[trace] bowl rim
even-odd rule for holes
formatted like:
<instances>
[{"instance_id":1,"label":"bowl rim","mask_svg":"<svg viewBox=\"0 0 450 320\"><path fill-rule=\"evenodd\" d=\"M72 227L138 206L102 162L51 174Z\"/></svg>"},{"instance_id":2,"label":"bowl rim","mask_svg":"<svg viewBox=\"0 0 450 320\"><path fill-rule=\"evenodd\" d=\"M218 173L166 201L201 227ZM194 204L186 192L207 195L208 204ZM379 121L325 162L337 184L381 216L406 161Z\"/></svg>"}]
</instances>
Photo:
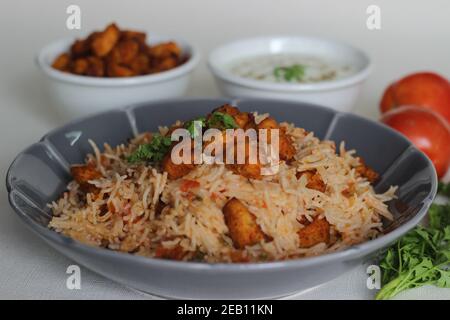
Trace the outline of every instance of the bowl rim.
<instances>
[{"instance_id":1,"label":"bowl rim","mask_svg":"<svg viewBox=\"0 0 450 320\"><path fill-rule=\"evenodd\" d=\"M160 82L168 81L186 74L192 71L198 64L201 58L201 54L197 47L189 43L181 38L168 35L153 34L149 34L150 39L156 39L157 43L163 41L172 40L184 47L189 55L189 59L181 65L169 70L152 74L119 78L109 78L85 76L77 75L63 72L52 67L45 59L51 54L60 54L66 51L61 51L61 47L67 47L78 37L67 37L56 40L49 43L39 50L35 57L35 62L39 69L48 77L54 80L61 81L66 83L96 87L107 87L136 86Z\"/></svg>"},{"instance_id":2,"label":"bowl rim","mask_svg":"<svg viewBox=\"0 0 450 320\"><path fill-rule=\"evenodd\" d=\"M130 105L116 110L105 111L73 120L61 126L50 131L37 142L32 144L17 155L9 167L6 176L6 187L10 205L22 221L34 232L48 242L67 247L87 254L96 255L113 259L124 259L130 263L137 263L179 271L185 271L224 272L234 273L239 272L251 272L261 270L282 270L302 268L340 260L354 259L372 254L378 250L382 249L406 233L419 223L425 216L437 192L437 175L431 160L422 152L409 142L405 136L384 124L359 115L338 111L325 107L308 103L301 103L334 112L334 117L345 116L350 116L363 121L368 121L390 132L400 139L407 142L408 146L402 154L410 150L417 151L421 158L425 160L432 170L431 187L427 195L420 204L420 209L408 220L400 225L395 229L375 239L351 246L343 250L320 255L280 261L276 261L249 263L216 263L175 261L135 255L87 245L38 224L20 209L14 199L14 195L18 194L20 198L34 206L31 200L19 190L13 186L11 177L16 161L25 153L37 144L48 145L47 135L68 125L81 122L91 117L109 113L122 112L128 115L135 109L144 106L150 106L161 103L182 103L186 101L218 100L222 98L178 98ZM230 103L238 103L244 101L265 101L278 102L286 104L298 104L298 102L270 99L250 98L230 99ZM42 211L38 207L36 210Z\"/></svg>"},{"instance_id":3,"label":"bowl rim","mask_svg":"<svg viewBox=\"0 0 450 320\"><path fill-rule=\"evenodd\" d=\"M280 92L309 92L335 90L355 85L363 81L369 76L373 69L373 63L371 58L365 51L345 42L323 37L296 35L288 35L275 35L251 37L239 39L224 43L210 52L207 63L208 67L215 77L227 82L244 87L259 90L266 90ZM316 83L308 83L304 84L292 83L279 83L254 80L238 76L226 71L214 61L214 57L227 47L241 45L255 41L264 41L268 42L277 41L297 41L302 40L316 41L330 44L334 46L348 49L353 51L357 54L361 55L366 62L363 68L354 74L337 80L323 81Z\"/></svg>"}]
</instances>

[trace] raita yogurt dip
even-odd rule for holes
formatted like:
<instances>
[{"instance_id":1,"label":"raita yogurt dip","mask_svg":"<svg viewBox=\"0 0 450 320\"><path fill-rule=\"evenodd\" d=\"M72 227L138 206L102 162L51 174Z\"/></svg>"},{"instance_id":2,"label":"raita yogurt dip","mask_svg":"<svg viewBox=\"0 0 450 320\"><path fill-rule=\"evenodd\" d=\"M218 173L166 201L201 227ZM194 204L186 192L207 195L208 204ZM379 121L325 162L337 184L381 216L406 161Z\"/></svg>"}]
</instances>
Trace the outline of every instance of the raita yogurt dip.
<instances>
[{"instance_id":1,"label":"raita yogurt dip","mask_svg":"<svg viewBox=\"0 0 450 320\"><path fill-rule=\"evenodd\" d=\"M331 81L344 78L353 74L358 70L350 65L328 60L317 56L310 56L303 54L288 53L290 54L271 54L254 56L241 58L231 63L228 70L233 74L240 77L261 81L281 83L315 83L325 81Z\"/></svg>"}]
</instances>

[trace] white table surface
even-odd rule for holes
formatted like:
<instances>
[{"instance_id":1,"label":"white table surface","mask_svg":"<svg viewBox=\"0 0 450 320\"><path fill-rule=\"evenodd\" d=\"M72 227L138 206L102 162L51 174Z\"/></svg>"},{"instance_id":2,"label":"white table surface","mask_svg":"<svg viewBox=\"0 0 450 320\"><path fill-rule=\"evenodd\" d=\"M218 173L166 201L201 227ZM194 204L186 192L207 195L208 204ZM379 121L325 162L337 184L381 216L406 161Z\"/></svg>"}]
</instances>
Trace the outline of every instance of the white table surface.
<instances>
[{"instance_id":1,"label":"white table surface","mask_svg":"<svg viewBox=\"0 0 450 320\"><path fill-rule=\"evenodd\" d=\"M81 0L76 3L82 7L82 33L101 27L113 19L126 26L182 36L197 44L205 56L215 46L224 41L245 36L266 34L297 33L328 36L343 39L368 51L376 63L376 68L366 85L354 112L373 118L378 116L377 105L382 91L391 80L411 71L426 69L436 70L445 75L450 76L449 52L450 43L440 39L448 39L450 3L446 0L439 0L422 2L409 0L387 1L350 0L340 3L340 10L332 10L335 6L335 0L293 1L246 0L246 7L238 0L219 1L197 0L187 1L163 0L114 2ZM53 39L75 34L65 29L65 7L75 2L46 0L42 1L9 0L3 2L0 12L2 48L0 63L0 170L4 180L7 168L17 153L63 122L55 116L42 84L40 75L33 64L34 53L42 46ZM49 247L22 225L9 206L5 186L2 182L0 188L0 299L147 299L151 298L112 282L85 269L81 269L81 290L68 290L66 268L74 263ZM366 288L365 266L361 266L326 284L289 298L306 299L372 299L375 292ZM220 96L203 62L195 72L188 96ZM450 299L450 290L426 287L399 294L399 298ZM369 4L379 4L382 10L382 30L369 32L365 26L365 10Z\"/></svg>"}]
</instances>

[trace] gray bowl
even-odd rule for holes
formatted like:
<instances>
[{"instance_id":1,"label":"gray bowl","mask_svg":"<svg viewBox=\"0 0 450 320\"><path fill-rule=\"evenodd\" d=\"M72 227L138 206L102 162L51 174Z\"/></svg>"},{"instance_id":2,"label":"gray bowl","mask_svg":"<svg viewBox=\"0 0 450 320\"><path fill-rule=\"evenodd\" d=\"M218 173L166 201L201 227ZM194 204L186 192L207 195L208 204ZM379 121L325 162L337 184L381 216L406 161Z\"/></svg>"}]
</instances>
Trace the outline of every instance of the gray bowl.
<instances>
[{"instance_id":1,"label":"gray bowl","mask_svg":"<svg viewBox=\"0 0 450 320\"><path fill-rule=\"evenodd\" d=\"M346 114L310 104L252 99L231 101L242 110L249 111L270 112L278 121L288 121L315 133L321 139L330 139L339 142L345 139L347 148L355 148L368 164L382 175L375 188L380 193L392 185L399 185L398 199L390 202L389 206L396 219L393 223L385 222L385 234L376 239L349 248L343 251L314 257L278 262L243 264L214 264L172 261L148 258L87 246L55 232L46 227L52 213L45 205L56 199L65 189L70 178L69 169L70 164L81 163L91 150L87 140L92 139L99 143L107 142L113 146L124 142L138 132L156 130L158 125L169 125L177 119L186 120L205 113L222 104L230 101L225 99L190 99L159 102L134 106L121 110L108 112L77 120L51 132L17 156L7 173L7 186L10 204L23 222L54 248L78 263L108 278L141 291L167 297L186 298L237 298L266 298L284 296L301 291L331 280L376 254L416 225L425 215L436 193L437 181L435 170L427 157L415 148L401 135L382 124L350 114Z\"/></svg>"}]
</instances>

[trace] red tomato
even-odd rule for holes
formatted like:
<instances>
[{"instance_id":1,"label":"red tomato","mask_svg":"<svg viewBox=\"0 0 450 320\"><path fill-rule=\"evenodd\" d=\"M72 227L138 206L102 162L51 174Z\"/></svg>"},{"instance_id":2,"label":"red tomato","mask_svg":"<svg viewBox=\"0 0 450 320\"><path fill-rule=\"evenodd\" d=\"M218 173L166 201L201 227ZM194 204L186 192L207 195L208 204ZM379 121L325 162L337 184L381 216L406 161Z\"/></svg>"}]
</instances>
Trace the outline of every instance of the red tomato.
<instances>
[{"instance_id":1,"label":"red tomato","mask_svg":"<svg viewBox=\"0 0 450 320\"><path fill-rule=\"evenodd\" d=\"M436 169L438 177L442 177L446 172L450 164L450 125L440 115L433 111L415 106L404 106L393 109L382 116L381 121L405 135L413 144L430 158Z\"/></svg>"},{"instance_id":2,"label":"red tomato","mask_svg":"<svg viewBox=\"0 0 450 320\"><path fill-rule=\"evenodd\" d=\"M385 90L380 105L380 110L383 113L400 106L409 105L430 109L440 114L450 123L450 85L447 79L437 74L429 72L421 72L406 76L392 84Z\"/></svg>"}]
</instances>

